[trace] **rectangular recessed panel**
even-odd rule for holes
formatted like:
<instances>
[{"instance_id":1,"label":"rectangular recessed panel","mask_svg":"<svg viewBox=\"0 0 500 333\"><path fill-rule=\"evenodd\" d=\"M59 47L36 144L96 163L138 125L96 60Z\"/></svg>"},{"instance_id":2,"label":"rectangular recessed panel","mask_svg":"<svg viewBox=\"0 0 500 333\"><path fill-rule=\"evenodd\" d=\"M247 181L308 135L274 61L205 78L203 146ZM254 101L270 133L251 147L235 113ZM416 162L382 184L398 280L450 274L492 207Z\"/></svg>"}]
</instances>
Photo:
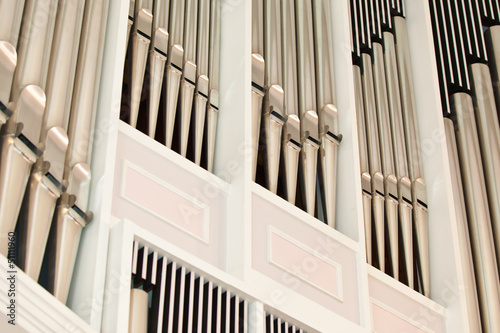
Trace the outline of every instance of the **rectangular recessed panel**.
<instances>
[{"instance_id":1,"label":"rectangular recessed panel","mask_svg":"<svg viewBox=\"0 0 500 333\"><path fill-rule=\"evenodd\" d=\"M129 163L124 163L123 182L122 180L121 196L134 204L191 235L208 243L209 213L209 207L206 205L190 197L181 191L151 175L146 171L134 166Z\"/></svg>"},{"instance_id":2,"label":"rectangular recessed panel","mask_svg":"<svg viewBox=\"0 0 500 333\"><path fill-rule=\"evenodd\" d=\"M285 288L297 293L355 323L360 323L358 280L357 251L352 241L329 227L327 232L316 227L312 223L320 223L312 219L305 222L306 216L299 216L302 212L283 200L283 205L277 205L255 191L252 196L252 269L274 280Z\"/></svg>"},{"instance_id":3,"label":"rectangular recessed panel","mask_svg":"<svg viewBox=\"0 0 500 333\"><path fill-rule=\"evenodd\" d=\"M382 273L372 268L368 274L369 290L374 331L379 333L392 332L444 333L447 332L444 313L446 312L440 305L408 288L399 282L391 279ZM446 300L449 297L458 297L459 290L458 283L449 283L449 289L442 295L446 295Z\"/></svg>"},{"instance_id":4,"label":"rectangular recessed panel","mask_svg":"<svg viewBox=\"0 0 500 333\"><path fill-rule=\"evenodd\" d=\"M340 265L314 252L314 250L307 247L290 237L273 228L268 228L268 260L273 264L279 267L317 288L341 300L342 300L341 288L342 282L342 274Z\"/></svg>"},{"instance_id":5,"label":"rectangular recessed panel","mask_svg":"<svg viewBox=\"0 0 500 333\"><path fill-rule=\"evenodd\" d=\"M433 331L425 328L415 322L410 318L406 318L400 314L379 304L372 303L371 304L372 311L373 325L373 332L378 333L398 333L402 332L409 333L433 333Z\"/></svg>"}]
</instances>

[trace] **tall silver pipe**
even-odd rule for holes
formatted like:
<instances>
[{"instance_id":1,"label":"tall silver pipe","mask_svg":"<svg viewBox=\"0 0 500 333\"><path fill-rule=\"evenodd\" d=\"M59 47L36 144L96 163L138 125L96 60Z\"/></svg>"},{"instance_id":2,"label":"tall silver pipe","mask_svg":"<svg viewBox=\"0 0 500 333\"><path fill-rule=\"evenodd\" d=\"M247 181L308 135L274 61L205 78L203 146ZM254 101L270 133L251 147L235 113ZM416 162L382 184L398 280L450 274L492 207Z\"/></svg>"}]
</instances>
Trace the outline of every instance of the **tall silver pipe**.
<instances>
[{"instance_id":1,"label":"tall silver pipe","mask_svg":"<svg viewBox=\"0 0 500 333\"><path fill-rule=\"evenodd\" d=\"M297 48L299 91L299 111L301 126L301 142L302 148L300 160L301 167L299 172L302 191L302 197L308 213L314 216L316 204L316 188L318 151L320 146L319 135L319 120L316 111L316 88L314 50L313 19L312 2L304 0L297 0L296 5Z\"/></svg>"},{"instance_id":2,"label":"tall silver pipe","mask_svg":"<svg viewBox=\"0 0 500 333\"><path fill-rule=\"evenodd\" d=\"M163 83L164 75L169 43L168 24L170 5L170 0L163 1L154 1L153 17L152 36L149 54L149 113L148 134L151 138L155 137L159 107Z\"/></svg>"},{"instance_id":3,"label":"tall silver pipe","mask_svg":"<svg viewBox=\"0 0 500 333\"><path fill-rule=\"evenodd\" d=\"M213 169L215 152L215 143L219 105L219 86L220 64L220 14L221 10L220 5L220 0L212 0L211 5L210 33L209 54L209 86L210 86L208 99L206 127L207 163L207 170L212 173Z\"/></svg>"},{"instance_id":4,"label":"tall silver pipe","mask_svg":"<svg viewBox=\"0 0 500 333\"><path fill-rule=\"evenodd\" d=\"M0 82L0 129L5 124L7 120L10 116L12 112L9 108L8 110L10 98L12 85L14 74L17 64L17 54L16 50L14 46L8 42L4 41L0 41L0 76L2 79Z\"/></svg>"},{"instance_id":5,"label":"tall silver pipe","mask_svg":"<svg viewBox=\"0 0 500 333\"><path fill-rule=\"evenodd\" d=\"M131 57L130 76L130 109L129 124L136 128L142 94L144 77L147 61L149 48L151 40L152 20L153 20L152 13L147 9L142 9L136 13L134 33L131 35L132 41Z\"/></svg>"},{"instance_id":6,"label":"tall silver pipe","mask_svg":"<svg viewBox=\"0 0 500 333\"><path fill-rule=\"evenodd\" d=\"M44 114L40 135L40 142L44 142L45 148L44 155L39 159L32 171L31 177L27 188L19 222L22 229L20 243L24 245L20 246L19 265L28 275L37 281L41 266L56 202L64 188L62 184L65 158L68 142L67 131L76 66L78 55L78 49L85 2L69 1L59 4L54 33L54 40L51 53L46 87L47 107Z\"/></svg>"},{"instance_id":7,"label":"tall silver pipe","mask_svg":"<svg viewBox=\"0 0 500 333\"><path fill-rule=\"evenodd\" d=\"M496 251L497 263L500 268L500 126L494 98L494 92L489 68L486 64L478 63L470 65L473 93L476 111L475 110L476 123L478 127L478 131L483 165L485 175L491 221L493 228L493 233L496 246Z\"/></svg>"},{"instance_id":8,"label":"tall silver pipe","mask_svg":"<svg viewBox=\"0 0 500 333\"><path fill-rule=\"evenodd\" d=\"M176 113L180 82L182 75L184 63L184 50L183 46L184 22L185 0L170 1L169 40L169 49L166 68L166 79L164 87L165 105L165 145L171 149L172 143Z\"/></svg>"},{"instance_id":9,"label":"tall silver pipe","mask_svg":"<svg viewBox=\"0 0 500 333\"><path fill-rule=\"evenodd\" d=\"M281 0L282 22L282 51L284 102L284 110L287 118L283 128L282 145L282 157L281 166L283 182L285 188L286 198L290 203L295 204L297 189L298 165L301 148L300 125L300 120L298 116L297 72L297 62L295 11L295 5L293 1Z\"/></svg>"},{"instance_id":10,"label":"tall silver pipe","mask_svg":"<svg viewBox=\"0 0 500 333\"><path fill-rule=\"evenodd\" d=\"M485 41L488 53L489 61L489 67L491 72L491 76L494 89L495 98L496 100L497 112L500 118L500 25L496 25L488 28L485 33Z\"/></svg>"},{"instance_id":11,"label":"tall silver pipe","mask_svg":"<svg viewBox=\"0 0 500 333\"><path fill-rule=\"evenodd\" d=\"M40 87L33 85L28 85L22 90L17 102L17 106L14 112L16 119L10 118L2 131L3 135L0 140L1 157L0 174L0 253L7 257L8 243L8 233L13 232L15 228L25 189L32 166L43 152L38 147L38 142L40 134L40 126L45 108L46 102L45 94Z\"/></svg>"},{"instance_id":12,"label":"tall silver pipe","mask_svg":"<svg viewBox=\"0 0 500 333\"><path fill-rule=\"evenodd\" d=\"M389 238L391 260L394 269L398 269L399 253L398 203L398 182L395 173L393 146L390 124L388 93L383 48L382 43L374 42L372 47L374 63L373 66L377 117L382 169L384 177L385 191L385 210L388 234Z\"/></svg>"},{"instance_id":13,"label":"tall silver pipe","mask_svg":"<svg viewBox=\"0 0 500 333\"><path fill-rule=\"evenodd\" d=\"M399 218L399 226L404 234L411 236L403 237L403 246L405 255L410 259L413 252L411 234L412 226L412 191L411 182L409 178L408 165L401 105L401 99L399 87L399 82L394 37L393 33L384 32L383 36L384 48L384 58L390 121L392 139L394 154L395 172L398 182ZM393 273L395 279L399 279L399 269L398 260L393 260Z\"/></svg>"},{"instance_id":14,"label":"tall silver pipe","mask_svg":"<svg viewBox=\"0 0 500 333\"><path fill-rule=\"evenodd\" d=\"M313 0L314 21L315 54L316 70L317 92L317 100L319 124L319 134L321 145L319 151L319 156L320 160L319 167L321 178L320 182L321 198L325 212L326 221L331 227L335 227L335 220L337 172L337 150L341 140L338 125L338 113L335 102L334 61L333 56L334 44L333 46L332 6L332 2L327 0Z\"/></svg>"},{"instance_id":15,"label":"tall silver pipe","mask_svg":"<svg viewBox=\"0 0 500 333\"><path fill-rule=\"evenodd\" d=\"M278 182L282 129L286 120L284 117L284 99L282 66L281 21L281 10L279 1L264 0L264 57L266 60L265 73L265 86L267 90L264 100L263 113L262 120L264 124L265 150L265 166L267 187L271 192L276 194Z\"/></svg>"},{"instance_id":16,"label":"tall silver pipe","mask_svg":"<svg viewBox=\"0 0 500 333\"><path fill-rule=\"evenodd\" d=\"M23 26L19 36L18 55L18 62L13 82L11 100L15 103L24 87L30 84L36 85L45 90L48 69L58 2L55 0L45 1L27 0L25 6L23 17Z\"/></svg>"},{"instance_id":17,"label":"tall silver pipe","mask_svg":"<svg viewBox=\"0 0 500 333\"><path fill-rule=\"evenodd\" d=\"M197 76L196 87L193 111L194 109L194 119L192 138L194 145L194 160L195 164L200 165L201 161L204 131L205 127L206 111L209 92L209 79L208 74L209 63L210 19L210 0L200 0L199 4L198 25L197 56L196 54L197 72Z\"/></svg>"},{"instance_id":18,"label":"tall silver pipe","mask_svg":"<svg viewBox=\"0 0 500 333\"><path fill-rule=\"evenodd\" d=\"M468 319L470 332L481 333L481 322L477 292L476 279L474 275L474 267L472 257L471 246L465 204L457 146L455 134L455 129L453 121L448 118L444 118L444 122L446 135L447 149L449 153L450 170L452 183L452 189L455 206L456 219L459 239L460 255L462 259L462 263L464 275L464 287Z\"/></svg>"},{"instance_id":19,"label":"tall silver pipe","mask_svg":"<svg viewBox=\"0 0 500 333\"><path fill-rule=\"evenodd\" d=\"M402 106L408 157L409 172L413 187L413 212L416 244L418 251L418 262L423 290L423 294L428 297L430 296L429 251L428 238L427 202L426 187L422 172L418 128L416 117L415 97L413 87L413 80L410 59L406 22L403 17L397 16L394 19L394 25L396 40L396 50Z\"/></svg>"},{"instance_id":20,"label":"tall silver pipe","mask_svg":"<svg viewBox=\"0 0 500 333\"><path fill-rule=\"evenodd\" d=\"M265 84L265 73L266 73L264 56L264 19L263 0L252 0L252 180L255 181L256 174L258 153L259 149L260 129L262 113L262 107L263 99L266 93Z\"/></svg>"},{"instance_id":21,"label":"tall silver pipe","mask_svg":"<svg viewBox=\"0 0 500 333\"><path fill-rule=\"evenodd\" d=\"M183 42L184 48L184 67L182 75L181 85L179 95L179 111L177 115L179 118L179 153L186 158L189 133L189 126L191 122L191 111L193 104L194 91L196 87L197 75L196 60L198 12L198 0L186 0L186 4L184 22L184 38Z\"/></svg>"},{"instance_id":22,"label":"tall silver pipe","mask_svg":"<svg viewBox=\"0 0 500 333\"><path fill-rule=\"evenodd\" d=\"M472 245L478 290L479 302L481 309L483 330L491 333L500 331L500 293L498 269L494 247L494 243L487 198L483 168L481 161L480 149L472 99L467 93L456 93L451 96L452 107L456 113L458 127L457 136L457 142L463 181L471 241Z\"/></svg>"},{"instance_id":23,"label":"tall silver pipe","mask_svg":"<svg viewBox=\"0 0 500 333\"><path fill-rule=\"evenodd\" d=\"M197 27L198 5L198 0L186 0L184 27L184 37L183 41L184 49L184 63L183 74L181 82L179 100L179 111L177 117L180 118L178 122L180 127L178 132L179 134L179 151L182 156L186 157L187 152L188 140L193 102L193 98L195 90L197 78L196 53L197 53Z\"/></svg>"},{"instance_id":24,"label":"tall silver pipe","mask_svg":"<svg viewBox=\"0 0 500 333\"><path fill-rule=\"evenodd\" d=\"M364 107L363 92L361 68L357 65L353 66L355 96L356 100L356 110L358 133L360 159L361 179L363 203L363 213L365 232L365 239L367 260L368 264L372 265L372 228L371 224L372 220L372 199L371 176L369 170L368 153L366 133L365 114Z\"/></svg>"},{"instance_id":25,"label":"tall silver pipe","mask_svg":"<svg viewBox=\"0 0 500 333\"><path fill-rule=\"evenodd\" d=\"M369 159L369 168L371 176L372 186L371 191L372 195L373 217L377 242L377 248L380 267L380 270L385 271L385 254L384 209L385 194L384 177L382 173L380 154L380 147L376 113L376 104L374 86L374 82L372 66L372 60L370 54L362 53L363 70L364 70L362 77L366 132L367 134L367 143Z\"/></svg>"},{"instance_id":26,"label":"tall silver pipe","mask_svg":"<svg viewBox=\"0 0 500 333\"><path fill-rule=\"evenodd\" d=\"M109 4L108 0L86 0L79 52L68 131L69 144L65 160L64 179L68 184L68 188L59 201L55 212L49 239L48 251L53 254L49 256L49 291L53 293L56 298L65 303L67 299L82 230L92 219L92 213L87 211L89 198L91 174L89 164L91 163L92 139L93 135L101 70L107 12Z\"/></svg>"},{"instance_id":27,"label":"tall silver pipe","mask_svg":"<svg viewBox=\"0 0 500 333\"><path fill-rule=\"evenodd\" d=\"M0 0L0 41L4 41L9 42L15 49L17 46L23 13L24 8L25 4L25 0Z\"/></svg>"}]
</instances>

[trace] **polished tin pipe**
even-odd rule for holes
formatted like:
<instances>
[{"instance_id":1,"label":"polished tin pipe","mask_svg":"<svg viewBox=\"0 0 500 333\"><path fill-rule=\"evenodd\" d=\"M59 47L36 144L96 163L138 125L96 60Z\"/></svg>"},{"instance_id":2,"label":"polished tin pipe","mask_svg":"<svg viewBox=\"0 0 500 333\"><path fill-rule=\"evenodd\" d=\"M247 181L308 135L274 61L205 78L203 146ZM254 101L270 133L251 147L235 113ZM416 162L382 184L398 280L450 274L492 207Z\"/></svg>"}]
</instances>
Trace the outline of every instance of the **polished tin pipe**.
<instances>
[{"instance_id":1,"label":"polished tin pipe","mask_svg":"<svg viewBox=\"0 0 500 333\"><path fill-rule=\"evenodd\" d=\"M371 176L372 184L371 192L373 197L372 198L373 211L372 211L377 243L377 247L380 269L381 271L385 271L385 231L384 226L385 212L385 194L384 177L382 173L380 154L380 147L376 113L376 105L372 64L372 60L370 54L362 53L363 70L364 70L362 77L365 118L366 131L367 135L367 143L369 159L369 168Z\"/></svg>"},{"instance_id":2,"label":"polished tin pipe","mask_svg":"<svg viewBox=\"0 0 500 333\"><path fill-rule=\"evenodd\" d=\"M257 165L257 159L258 155L262 112L262 107L263 99L266 94L265 83L265 77L266 73L264 56L264 23L263 0L252 0L252 180L255 181Z\"/></svg>"},{"instance_id":3,"label":"polished tin pipe","mask_svg":"<svg viewBox=\"0 0 500 333\"><path fill-rule=\"evenodd\" d=\"M320 192L324 210L324 214L326 221L331 227L335 227L335 216L337 184L337 152L341 139L338 126L338 111L335 105L334 58L333 60L333 53L334 47L333 43L332 10L332 2L327 0L313 0L315 51L316 77L317 85L317 100L319 124L319 134L321 145L319 150Z\"/></svg>"},{"instance_id":4,"label":"polished tin pipe","mask_svg":"<svg viewBox=\"0 0 500 333\"><path fill-rule=\"evenodd\" d=\"M299 103L299 112L301 127L301 142L302 148L300 162L301 167L299 170L303 201L307 212L314 216L316 204L316 190L317 168L318 151L321 143L319 136L319 120L316 111L316 87L314 49L313 11L311 1L299 0L296 4L297 47Z\"/></svg>"},{"instance_id":5,"label":"polished tin pipe","mask_svg":"<svg viewBox=\"0 0 500 333\"><path fill-rule=\"evenodd\" d=\"M380 43L374 42L372 47L373 51L373 68L376 103L376 109L379 131L379 137L382 169L384 177L385 191L385 210L390 249L390 258L394 268L398 269L399 252L398 201L398 182L395 173L393 147L390 124L389 107L383 47Z\"/></svg>"},{"instance_id":6,"label":"polished tin pipe","mask_svg":"<svg viewBox=\"0 0 500 333\"><path fill-rule=\"evenodd\" d=\"M285 122L284 104L283 77L282 71L281 16L281 10L279 1L270 1L266 0L264 3L264 57L266 60L265 73L266 71L265 79L266 95L264 99L263 114L262 118L264 131L265 145L265 164L267 188L276 195L278 183L279 168L281 145L282 129Z\"/></svg>"},{"instance_id":7,"label":"polished tin pipe","mask_svg":"<svg viewBox=\"0 0 500 333\"><path fill-rule=\"evenodd\" d=\"M295 11L295 6L293 1L281 1L282 21L282 43L283 47L282 51L284 102L284 109L286 116L286 121L283 128L282 145L282 159L281 164L283 182L285 189L285 197L290 203L295 204L297 189L297 183L299 159L301 149L300 124L300 119L298 115L297 73L297 61Z\"/></svg>"},{"instance_id":8,"label":"polished tin pipe","mask_svg":"<svg viewBox=\"0 0 500 333\"><path fill-rule=\"evenodd\" d=\"M209 92L206 118L206 143L207 151L206 155L207 165L207 169L209 172L213 172L215 149L215 142L217 126L217 122L219 109L219 86L220 64L220 15L221 11L220 6L220 0L212 0L211 5L210 33L209 52Z\"/></svg>"},{"instance_id":9,"label":"polished tin pipe","mask_svg":"<svg viewBox=\"0 0 500 333\"><path fill-rule=\"evenodd\" d=\"M359 143L360 161L363 208L363 213L365 232L365 241L367 261L371 266L372 262L372 229L371 225L372 221L372 207L371 176L369 172L368 153L366 134L365 115L364 108L362 84L362 79L361 68L354 64L353 69L354 83L356 103L356 111Z\"/></svg>"},{"instance_id":10,"label":"polished tin pipe","mask_svg":"<svg viewBox=\"0 0 500 333\"><path fill-rule=\"evenodd\" d=\"M392 33L384 31L383 38L385 72L387 87L388 105L392 143L394 152L394 169L398 184L399 218L399 226L407 236L403 238L403 245L404 253L411 256L412 252L412 242L406 244L405 240L411 239L412 221L412 187L408 172L407 157L403 123L399 85L394 37ZM398 260L393 257L393 275L395 279L399 279L399 269Z\"/></svg>"},{"instance_id":11,"label":"polished tin pipe","mask_svg":"<svg viewBox=\"0 0 500 333\"><path fill-rule=\"evenodd\" d=\"M456 113L458 129L457 136L457 143L462 173L462 177L465 193L465 199L467 210L467 215L473 252L477 285L482 318L482 325L485 332L500 332L500 321L499 274L494 247L494 243L486 190L482 162L481 164L480 148L472 98L466 93L456 93L451 96L452 107Z\"/></svg>"},{"instance_id":12,"label":"polished tin pipe","mask_svg":"<svg viewBox=\"0 0 500 333\"><path fill-rule=\"evenodd\" d=\"M168 24L170 4L169 0L154 2L153 17L152 36L149 54L149 112L148 135L154 139L156 131L159 107L163 83L164 75L169 43Z\"/></svg>"},{"instance_id":13,"label":"polished tin pipe","mask_svg":"<svg viewBox=\"0 0 500 333\"><path fill-rule=\"evenodd\" d=\"M496 25L488 28L485 33L485 41L488 53L489 59L489 64L496 102L498 116L500 117L500 25Z\"/></svg>"},{"instance_id":14,"label":"polished tin pipe","mask_svg":"<svg viewBox=\"0 0 500 333\"><path fill-rule=\"evenodd\" d=\"M76 66L81 28L85 3L76 1L67 1L59 5L54 32L54 37L46 85L47 105L43 118L40 139L45 145L44 155L38 160L33 169L27 189L19 221L20 227L24 230L20 238L21 243L19 261L20 267L36 281L40 270L56 202L64 188L62 184L65 158L68 142L67 131Z\"/></svg>"},{"instance_id":15,"label":"polished tin pipe","mask_svg":"<svg viewBox=\"0 0 500 333\"><path fill-rule=\"evenodd\" d=\"M141 101L144 76L147 62L149 48L151 40L151 33L153 16L148 9L141 9L137 14L135 21L135 25L134 32L131 37L132 39L131 65L130 74L130 110L129 123L132 127L136 127L140 104Z\"/></svg>"},{"instance_id":16,"label":"polished tin pipe","mask_svg":"<svg viewBox=\"0 0 500 333\"><path fill-rule=\"evenodd\" d=\"M400 79L400 89L408 157L409 174L412 181L413 211L415 234L416 246L418 250L418 259L417 264L418 268L424 295L430 297L430 284L428 236L427 205L426 185L423 178L419 145L418 127L416 117L415 98L413 88L413 80L410 59L407 30L405 18L398 16L394 16L394 24L395 36L397 41L396 46L396 53L399 77Z\"/></svg>"},{"instance_id":17,"label":"polished tin pipe","mask_svg":"<svg viewBox=\"0 0 500 333\"><path fill-rule=\"evenodd\" d=\"M184 25L184 37L183 41L184 49L184 63L183 74L180 87L178 121L179 127L179 153L185 158L187 154L188 140L193 102L194 93L196 88L197 76L196 56L197 50L197 38L198 0L186 0Z\"/></svg>"},{"instance_id":18,"label":"polished tin pipe","mask_svg":"<svg viewBox=\"0 0 500 333\"><path fill-rule=\"evenodd\" d=\"M168 148L172 148L172 143L179 92L180 83L183 71L184 61L183 34L184 36L184 22L185 0L170 1L170 4L169 39L169 49L166 68L166 78L164 88L165 91L163 95L165 99L165 144Z\"/></svg>"},{"instance_id":19,"label":"polished tin pipe","mask_svg":"<svg viewBox=\"0 0 500 333\"><path fill-rule=\"evenodd\" d=\"M464 276L465 294L468 320L470 332L481 333L481 321L479 309L476 280L474 273L474 268L472 256L467 217L466 208L462 183L457 144L455 134L455 127L453 121L448 118L444 118L447 148L449 155L450 172L451 176L453 197L455 205L455 209L460 248L460 255L462 262Z\"/></svg>"},{"instance_id":20,"label":"polished tin pipe","mask_svg":"<svg viewBox=\"0 0 500 333\"><path fill-rule=\"evenodd\" d=\"M500 268L500 126L494 98L494 91L490 74L490 70L486 64L476 63L470 66L474 105L476 109L475 114L478 131L487 192L494 238L496 246L496 251L497 263Z\"/></svg>"},{"instance_id":21,"label":"polished tin pipe","mask_svg":"<svg viewBox=\"0 0 500 333\"><path fill-rule=\"evenodd\" d=\"M200 0L199 5L197 43L197 53L196 57L197 69L197 77L193 111L194 111L192 140L194 143L194 160L195 164L200 165L201 161L203 143L203 139L206 117L206 113L209 91L209 79L208 74L209 63L210 19L210 0Z\"/></svg>"}]
</instances>

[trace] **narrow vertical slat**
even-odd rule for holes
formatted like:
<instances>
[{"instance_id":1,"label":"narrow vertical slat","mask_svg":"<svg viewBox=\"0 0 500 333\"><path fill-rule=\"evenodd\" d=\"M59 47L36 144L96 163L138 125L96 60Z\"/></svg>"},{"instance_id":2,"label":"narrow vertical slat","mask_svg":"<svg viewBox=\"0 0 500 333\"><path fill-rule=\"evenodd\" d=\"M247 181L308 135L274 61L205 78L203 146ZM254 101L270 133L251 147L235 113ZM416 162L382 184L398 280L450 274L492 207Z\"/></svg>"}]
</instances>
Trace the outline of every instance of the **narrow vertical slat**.
<instances>
[{"instance_id":1,"label":"narrow vertical slat","mask_svg":"<svg viewBox=\"0 0 500 333\"><path fill-rule=\"evenodd\" d=\"M240 300L238 295L236 295L233 297L234 301L234 313L233 317L234 321L233 332L237 333L239 332L240 322L239 307L240 309Z\"/></svg>"},{"instance_id":2,"label":"narrow vertical slat","mask_svg":"<svg viewBox=\"0 0 500 333\"><path fill-rule=\"evenodd\" d=\"M173 327L175 332L183 332L184 305L185 287L185 281L186 271L185 267L181 267L177 269L176 276L176 280L177 278L176 284L174 310L174 323Z\"/></svg>"},{"instance_id":3,"label":"narrow vertical slat","mask_svg":"<svg viewBox=\"0 0 500 333\"><path fill-rule=\"evenodd\" d=\"M132 275L136 275L137 273L138 252L139 250L139 243L138 241L134 241L133 244L132 263L132 265L131 269Z\"/></svg>"},{"instance_id":4,"label":"narrow vertical slat","mask_svg":"<svg viewBox=\"0 0 500 333\"><path fill-rule=\"evenodd\" d=\"M169 279L167 280L170 284L169 283L168 293L167 298L168 296L168 305L166 317L167 319L167 329L168 333L174 333L173 327L174 317L174 310L175 292L177 264L173 261L169 266Z\"/></svg>"},{"instance_id":5,"label":"narrow vertical slat","mask_svg":"<svg viewBox=\"0 0 500 333\"><path fill-rule=\"evenodd\" d=\"M156 281L158 282L153 290L153 296L151 310L151 331L154 332L161 333L163 330L163 322L165 307L165 290L167 287L167 266L168 262L166 257L163 257L158 260L157 267L158 267Z\"/></svg>"},{"instance_id":6,"label":"narrow vertical slat","mask_svg":"<svg viewBox=\"0 0 500 333\"><path fill-rule=\"evenodd\" d=\"M202 332L202 328L204 319L203 315L205 306L204 305L204 299L205 295L204 290L204 283L205 285L204 279L201 275L199 278L198 284L199 288L198 301L198 306L197 327L197 332Z\"/></svg>"},{"instance_id":7,"label":"narrow vertical slat","mask_svg":"<svg viewBox=\"0 0 500 333\"><path fill-rule=\"evenodd\" d=\"M186 277L186 284L189 282L189 285L186 285L186 290L187 302L187 332L193 332L193 326L194 304L194 300L195 292L194 294L195 284L195 274L191 271Z\"/></svg>"}]
</instances>

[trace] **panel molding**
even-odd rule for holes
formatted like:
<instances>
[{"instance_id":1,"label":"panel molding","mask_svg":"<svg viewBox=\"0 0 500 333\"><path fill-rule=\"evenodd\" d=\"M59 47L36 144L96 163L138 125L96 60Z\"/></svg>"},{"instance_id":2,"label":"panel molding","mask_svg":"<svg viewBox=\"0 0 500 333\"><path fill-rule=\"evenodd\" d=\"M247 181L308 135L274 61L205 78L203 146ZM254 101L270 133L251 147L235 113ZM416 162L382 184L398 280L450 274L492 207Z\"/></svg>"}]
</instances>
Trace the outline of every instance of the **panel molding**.
<instances>
[{"instance_id":1,"label":"panel molding","mask_svg":"<svg viewBox=\"0 0 500 333\"><path fill-rule=\"evenodd\" d=\"M330 258L323 255L296 240L296 239L277 228L271 225L268 225L266 238L267 242L267 247L266 251L267 255L267 262L289 273L319 290L333 297L341 302L344 302L343 291L342 266ZM273 248L272 235L275 234L308 253L314 257L327 264L335 269L337 293L334 293L326 289L294 271L273 260Z\"/></svg>"},{"instance_id":2,"label":"panel molding","mask_svg":"<svg viewBox=\"0 0 500 333\"><path fill-rule=\"evenodd\" d=\"M123 159L121 182L119 192L119 196L123 199L141 209L174 227L199 240L208 245L210 244L210 206L189 195L181 190L155 175L126 159ZM171 192L181 198L191 203L203 212L203 234L199 235L189 230L178 223L169 219L162 215L131 198L126 193L126 189L130 170L138 173L142 176L152 181L157 186ZM151 191L155 189L149 188L148 191Z\"/></svg>"},{"instance_id":3,"label":"panel molding","mask_svg":"<svg viewBox=\"0 0 500 333\"><path fill-rule=\"evenodd\" d=\"M417 329L426 333L435 333L435 331L427 327L416 321L404 314L381 302L377 300L370 296L370 301L372 309L371 308L372 314L372 320L374 320L373 307L374 305L391 314L397 317L403 321L413 326ZM372 323L373 331L375 333L385 333L376 330L373 322ZM410 333L412 332L407 332Z\"/></svg>"}]
</instances>

